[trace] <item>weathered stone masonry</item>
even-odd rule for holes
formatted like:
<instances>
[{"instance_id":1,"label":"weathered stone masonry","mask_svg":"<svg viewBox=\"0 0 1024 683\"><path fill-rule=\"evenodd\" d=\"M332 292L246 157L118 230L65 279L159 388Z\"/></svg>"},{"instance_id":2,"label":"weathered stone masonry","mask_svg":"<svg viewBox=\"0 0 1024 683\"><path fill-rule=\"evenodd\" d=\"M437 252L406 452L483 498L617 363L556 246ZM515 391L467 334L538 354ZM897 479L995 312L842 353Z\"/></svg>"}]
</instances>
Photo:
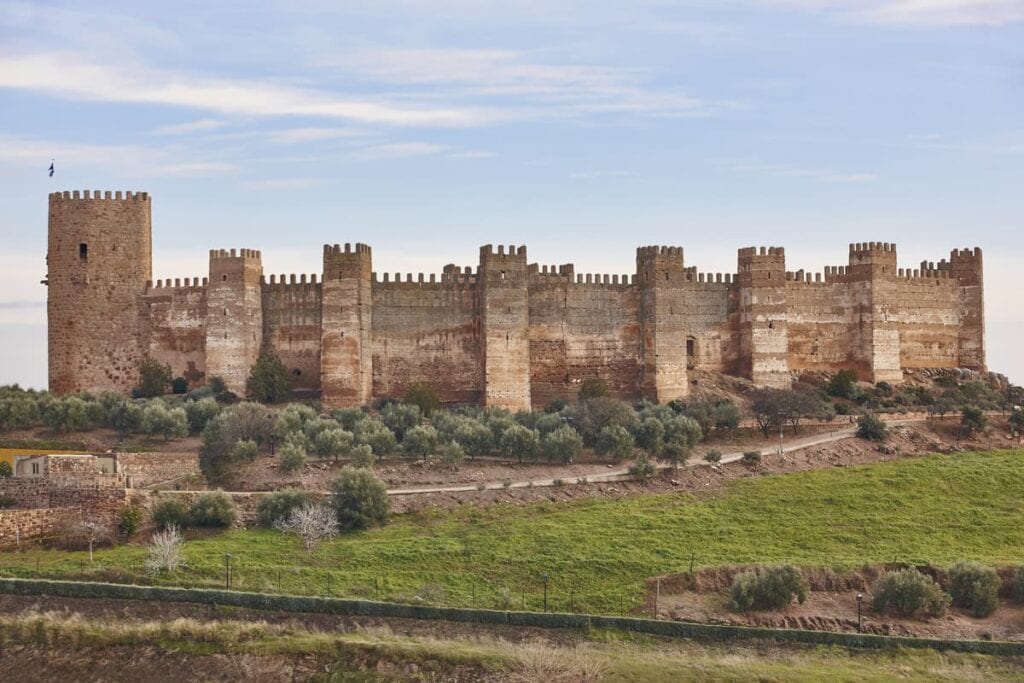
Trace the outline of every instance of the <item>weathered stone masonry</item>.
<instances>
[{"instance_id":1,"label":"weathered stone masonry","mask_svg":"<svg viewBox=\"0 0 1024 683\"><path fill-rule=\"evenodd\" d=\"M895 244L871 242L850 245L847 265L826 267L823 273L788 272L782 247L740 249L735 274L705 274L685 265L682 247L639 247L633 275L577 275L574 265L544 266L529 263L525 246L484 246L477 267L447 265L439 277L373 273L371 248L365 244L325 245L321 277L264 275L259 250L211 250L208 276L151 282L151 200L146 193L51 193L49 201L49 353L51 389L58 392L110 389L128 392L136 382L138 364L146 355L167 363L195 387L218 375L238 393L262 347L273 348L292 373L295 387L321 393L327 406L361 405L384 396L401 396L412 382L429 382L446 402L475 402L519 410L574 396L584 378L602 377L617 396L668 400L687 395L692 368L735 374L769 386L787 386L793 371L853 369L862 380L899 382L906 368L960 367L985 370L982 250L953 250L950 259L910 269L897 268Z\"/></svg>"}]
</instances>

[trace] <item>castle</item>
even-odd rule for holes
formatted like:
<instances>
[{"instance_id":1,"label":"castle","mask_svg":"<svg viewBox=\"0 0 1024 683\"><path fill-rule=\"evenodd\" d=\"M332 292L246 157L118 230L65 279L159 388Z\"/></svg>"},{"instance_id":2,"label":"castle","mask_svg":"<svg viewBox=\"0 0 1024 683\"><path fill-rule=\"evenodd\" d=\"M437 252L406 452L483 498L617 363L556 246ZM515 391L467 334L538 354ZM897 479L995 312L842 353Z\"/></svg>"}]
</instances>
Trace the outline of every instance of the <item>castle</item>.
<instances>
[{"instance_id":1,"label":"castle","mask_svg":"<svg viewBox=\"0 0 1024 683\"><path fill-rule=\"evenodd\" d=\"M412 382L428 382L443 401L527 409L574 396L584 378L602 377L615 395L666 401L689 394L691 369L703 369L743 376L760 385L787 387L794 371L853 369L861 380L900 383L905 368L985 368L982 250L953 250L948 260L898 269L895 244L871 242L850 245L847 265L826 267L823 273L787 272L783 247L739 249L736 274L707 274L685 265L682 247L638 247L634 274L598 275L577 273L574 265L542 266L528 263L526 247L482 246L477 268L447 265L439 276L374 273L369 245L324 245L322 275L264 275L259 250L211 250L207 277L151 281L151 199L146 193L66 192L50 194L48 256L49 380L52 392L128 391L137 383L140 362L147 356L168 364L193 387L219 375L231 390L243 394L247 374L263 348L273 348L292 375L295 388L321 394L326 407L363 405L379 397L401 396Z\"/></svg>"}]
</instances>

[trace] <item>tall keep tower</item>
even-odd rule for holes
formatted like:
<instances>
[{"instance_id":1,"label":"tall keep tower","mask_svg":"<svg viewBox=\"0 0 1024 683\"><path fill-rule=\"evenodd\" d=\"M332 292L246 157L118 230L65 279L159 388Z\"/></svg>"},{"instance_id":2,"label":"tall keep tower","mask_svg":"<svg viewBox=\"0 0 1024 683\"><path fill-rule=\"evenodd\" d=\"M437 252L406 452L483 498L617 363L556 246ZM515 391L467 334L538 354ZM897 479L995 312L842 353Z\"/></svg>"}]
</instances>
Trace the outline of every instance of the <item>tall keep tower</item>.
<instances>
[{"instance_id":1,"label":"tall keep tower","mask_svg":"<svg viewBox=\"0 0 1024 683\"><path fill-rule=\"evenodd\" d=\"M686 323L682 300L686 278L683 248L675 246L647 246L638 248L636 254L637 280L640 290L641 302L642 360L641 393L652 400L664 402L687 396L689 391L686 346Z\"/></svg>"},{"instance_id":2,"label":"tall keep tower","mask_svg":"<svg viewBox=\"0 0 1024 683\"><path fill-rule=\"evenodd\" d=\"M321 383L323 404L328 407L348 407L366 405L372 400L373 369L372 354L372 250L365 244L357 243L353 245L324 245L323 262L321 325Z\"/></svg>"},{"instance_id":3,"label":"tall keep tower","mask_svg":"<svg viewBox=\"0 0 1024 683\"><path fill-rule=\"evenodd\" d=\"M897 322L899 298L896 245L882 242L850 243L848 271L853 295L858 306L858 338L853 348L853 359L860 370L859 378L873 382L901 383L903 379L901 363L901 346Z\"/></svg>"},{"instance_id":4,"label":"tall keep tower","mask_svg":"<svg viewBox=\"0 0 1024 683\"><path fill-rule=\"evenodd\" d=\"M137 384L140 364L145 352L139 324L140 297L152 275L151 222L151 202L147 193L91 192L87 190L49 194L48 247L47 253L49 390L59 393L108 390L126 392Z\"/></svg>"},{"instance_id":5,"label":"tall keep tower","mask_svg":"<svg viewBox=\"0 0 1024 683\"><path fill-rule=\"evenodd\" d=\"M206 365L208 377L222 377L228 390L244 396L247 377L260 353L263 335L261 279L262 275L261 252L252 249L210 250L206 322Z\"/></svg>"},{"instance_id":6,"label":"tall keep tower","mask_svg":"<svg viewBox=\"0 0 1024 683\"><path fill-rule=\"evenodd\" d=\"M480 322L483 347L484 405L512 410L531 410L530 362L528 325L529 311L527 281L527 247L510 245L506 254L504 245L498 245L497 250L491 245L480 247Z\"/></svg>"},{"instance_id":7,"label":"tall keep tower","mask_svg":"<svg viewBox=\"0 0 1024 683\"><path fill-rule=\"evenodd\" d=\"M788 325L786 307L785 254L783 247L762 247L741 248L738 253L738 280L740 292L740 373L750 378L755 384L777 388L788 388L791 382L788 370Z\"/></svg>"}]
</instances>

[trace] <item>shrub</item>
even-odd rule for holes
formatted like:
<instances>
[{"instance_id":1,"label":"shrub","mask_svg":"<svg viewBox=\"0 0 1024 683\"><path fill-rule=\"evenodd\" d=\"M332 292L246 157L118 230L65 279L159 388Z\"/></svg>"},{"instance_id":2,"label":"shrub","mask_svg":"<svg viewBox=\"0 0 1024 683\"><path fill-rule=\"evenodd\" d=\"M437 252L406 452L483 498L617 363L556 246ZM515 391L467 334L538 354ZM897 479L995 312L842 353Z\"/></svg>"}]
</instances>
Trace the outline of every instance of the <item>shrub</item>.
<instances>
[{"instance_id":1,"label":"shrub","mask_svg":"<svg viewBox=\"0 0 1024 683\"><path fill-rule=\"evenodd\" d=\"M1014 430L1018 432L1024 431L1024 409L1015 409L1010 417L1009 421Z\"/></svg>"},{"instance_id":2,"label":"shrub","mask_svg":"<svg viewBox=\"0 0 1024 683\"><path fill-rule=\"evenodd\" d=\"M365 444L360 444L352 448L350 452L350 460L355 467L368 468L372 468L376 461L376 458L371 447Z\"/></svg>"},{"instance_id":3,"label":"shrub","mask_svg":"<svg viewBox=\"0 0 1024 683\"><path fill-rule=\"evenodd\" d=\"M841 370L831 377L826 388L827 393L832 396L849 399L855 399L857 394L856 373L851 370Z\"/></svg>"},{"instance_id":4,"label":"shrub","mask_svg":"<svg viewBox=\"0 0 1024 683\"><path fill-rule=\"evenodd\" d=\"M717 463L721 461L722 457L722 453L718 450L709 450L704 456L704 461L711 463Z\"/></svg>"},{"instance_id":5,"label":"shrub","mask_svg":"<svg viewBox=\"0 0 1024 683\"><path fill-rule=\"evenodd\" d=\"M151 515L151 519L158 529L165 529L173 525L179 528L182 528L189 525L190 520L189 509L183 500L176 496L161 500L154 506Z\"/></svg>"},{"instance_id":6,"label":"shrub","mask_svg":"<svg viewBox=\"0 0 1024 683\"><path fill-rule=\"evenodd\" d=\"M397 445L397 440L394 433L380 421L373 419L366 419L358 422L354 435L357 443L369 445L376 456L380 457L394 452Z\"/></svg>"},{"instance_id":7,"label":"shrub","mask_svg":"<svg viewBox=\"0 0 1024 683\"><path fill-rule=\"evenodd\" d=\"M24 396L14 395L0 399L0 430L9 430L30 428L40 420L40 414L37 401L32 396Z\"/></svg>"},{"instance_id":8,"label":"shrub","mask_svg":"<svg viewBox=\"0 0 1024 683\"><path fill-rule=\"evenodd\" d=\"M243 439L238 441L233 449L232 454L234 459L242 461L252 461L258 456L258 445L255 440L247 439Z\"/></svg>"},{"instance_id":9,"label":"shrub","mask_svg":"<svg viewBox=\"0 0 1024 683\"><path fill-rule=\"evenodd\" d=\"M171 380L171 389L173 394L185 394L188 390L188 382L186 378L179 376Z\"/></svg>"},{"instance_id":10,"label":"shrub","mask_svg":"<svg viewBox=\"0 0 1024 683\"><path fill-rule=\"evenodd\" d=\"M970 405L963 408L961 414L961 427L965 435L969 436L975 433L983 431L987 424L987 417L982 409L976 406Z\"/></svg>"},{"instance_id":11,"label":"shrub","mask_svg":"<svg viewBox=\"0 0 1024 683\"><path fill-rule=\"evenodd\" d=\"M152 358L147 357L141 363L139 369L139 384L137 388L138 395L142 397L152 397L159 396L165 393L172 380L172 372L170 366L162 363Z\"/></svg>"},{"instance_id":12,"label":"shrub","mask_svg":"<svg viewBox=\"0 0 1024 683\"><path fill-rule=\"evenodd\" d=\"M144 433L154 436L162 436L165 440L187 436L188 432L188 423L185 410L181 407L169 408L160 401L150 401L142 411L141 426Z\"/></svg>"},{"instance_id":13,"label":"shrub","mask_svg":"<svg viewBox=\"0 0 1024 683\"><path fill-rule=\"evenodd\" d=\"M1016 569L1013 575L1011 587L1011 592L1014 599L1024 602L1024 565Z\"/></svg>"},{"instance_id":14,"label":"shrub","mask_svg":"<svg viewBox=\"0 0 1024 683\"><path fill-rule=\"evenodd\" d=\"M492 449L493 439L492 431L484 424L474 420L467 423L458 425L453 433L453 437L464 449L467 455L472 458L489 453Z\"/></svg>"},{"instance_id":15,"label":"shrub","mask_svg":"<svg viewBox=\"0 0 1024 683\"><path fill-rule=\"evenodd\" d=\"M718 401L716 407L714 428L719 432L729 432L738 428L741 417L740 408L731 400Z\"/></svg>"},{"instance_id":16,"label":"shrub","mask_svg":"<svg viewBox=\"0 0 1024 683\"><path fill-rule=\"evenodd\" d=\"M755 571L741 572L734 577L730 590L730 608L735 611L744 612L753 609L781 609L791 604L795 597L800 605L806 601L808 590L808 584L798 569L789 565L784 566L769 567Z\"/></svg>"},{"instance_id":17,"label":"shrub","mask_svg":"<svg viewBox=\"0 0 1024 683\"><path fill-rule=\"evenodd\" d=\"M461 445L457 442L451 442L442 448L441 454L444 461L453 471L458 469L465 457L465 452Z\"/></svg>"},{"instance_id":18,"label":"shrub","mask_svg":"<svg viewBox=\"0 0 1024 683\"><path fill-rule=\"evenodd\" d=\"M155 534L151 540L146 561L147 571L152 574L159 574L163 572L171 573L184 565L184 561L181 550L183 540L177 525L171 523L163 530Z\"/></svg>"},{"instance_id":19,"label":"shrub","mask_svg":"<svg viewBox=\"0 0 1024 683\"><path fill-rule=\"evenodd\" d=\"M595 449L598 454L611 456L612 460L617 462L632 455L635 447L634 438L625 427L618 425L612 425L603 428L599 433L595 445Z\"/></svg>"},{"instance_id":20,"label":"shrub","mask_svg":"<svg viewBox=\"0 0 1024 683\"><path fill-rule=\"evenodd\" d=\"M545 406L544 412L549 413L558 413L564 410L568 407L568 402L563 399L555 399Z\"/></svg>"},{"instance_id":21,"label":"shrub","mask_svg":"<svg viewBox=\"0 0 1024 683\"><path fill-rule=\"evenodd\" d=\"M110 403L106 410L106 424L117 431L122 436L141 430L143 407L133 400L128 400L118 397L118 401Z\"/></svg>"},{"instance_id":22,"label":"shrub","mask_svg":"<svg viewBox=\"0 0 1024 683\"><path fill-rule=\"evenodd\" d=\"M287 397L291 390L291 377L276 353L269 349L264 349L251 369L246 382L246 393L248 397L262 403L273 403Z\"/></svg>"},{"instance_id":23,"label":"shrub","mask_svg":"<svg viewBox=\"0 0 1024 683\"><path fill-rule=\"evenodd\" d=\"M393 432L399 441L404 440L406 433L421 423L421 411L417 405L409 405L397 403L390 403L381 410L380 416L385 426Z\"/></svg>"},{"instance_id":24,"label":"shrub","mask_svg":"<svg viewBox=\"0 0 1024 683\"><path fill-rule=\"evenodd\" d=\"M0 477L10 477L14 474L10 463L6 461L0 461Z\"/></svg>"},{"instance_id":25,"label":"shrub","mask_svg":"<svg viewBox=\"0 0 1024 683\"><path fill-rule=\"evenodd\" d=\"M535 459L540 447L539 435L537 431L522 426L515 423L503 431L500 441L500 449L503 454L509 457L516 457L521 464L524 458L531 460Z\"/></svg>"},{"instance_id":26,"label":"shrub","mask_svg":"<svg viewBox=\"0 0 1024 683\"><path fill-rule=\"evenodd\" d=\"M189 514L192 524L201 527L229 527L234 522L235 516L234 506L230 498L222 491L215 491L202 494L198 497L191 507Z\"/></svg>"},{"instance_id":27,"label":"shrub","mask_svg":"<svg viewBox=\"0 0 1024 683\"><path fill-rule=\"evenodd\" d=\"M888 436L888 428L884 421L872 413L864 413L857 419L857 436L861 438L880 442L885 440Z\"/></svg>"},{"instance_id":28,"label":"shrub","mask_svg":"<svg viewBox=\"0 0 1024 683\"><path fill-rule=\"evenodd\" d=\"M427 425L418 425L408 430L402 443L402 447L405 452L410 455L424 457L428 456L436 452L438 445L439 439L437 430L433 426Z\"/></svg>"},{"instance_id":29,"label":"shrub","mask_svg":"<svg viewBox=\"0 0 1024 683\"><path fill-rule=\"evenodd\" d=\"M743 452L742 458L742 462L747 465L755 465L759 464L762 460L762 455L759 451L754 450Z\"/></svg>"},{"instance_id":30,"label":"shrub","mask_svg":"<svg viewBox=\"0 0 1024 683\"><path fill-rule=\"evenodd\" d=\"M648 458L645 454L640 454L628 469L629 474L642 482L646 482L655 473L655 468Z\"/></svg>"},{"instance_id":31,"label":"shrub","mask_svg":"<svg viewBox=\"0 0 1024 683\"><path fill-rule=\"evenodd\" d=\"M971 562L958 562L948 571L949 583L949 591L953 605L970 610L974 617L988 617L996 610L1000 585L1000 578L994 569Z\"/></svg>"},{"instance_id":32,"label":"shrub","mask_svg":"<svg viewBox=\"0 0 1024 683\"><path fill-rule=\"evenodd\" d=\"M282 489L262 498L258 505L256 515L258 525L265 527L273 527L278 520L285 518L294 510L312 502L312 497L305 491L294 489Z\"/></svg>"},{"instance_id":33,"label":"shrub","mask_svg":"<svg viewBox=\"0 0 1024 683\"><path fill-rule=\"evenodd\" d=\"M291 473L297 471L305 464L306 458L306 451L303 445L291 439L283 445L280 451L280 466L283 471Z\"/></svg>"},{"instance_id":34,"label":"shrub","mask_svg":"<svg viewBox=\"0 0 1024 683\"><path fill-rule=\"evenodd\" d=\"M429 384L421 382L411 384L405 395L404 403L417 406L421 414L427 417L431 416L433 412L437 410L440 404L437 394Z\"/></svg>"},{"instance_id":35,"label":"shrub","mask_svg":"<svg viewBox=\"0 0 1024 683\"><path fill-rule=\"evenodd\" d=\"M943 592L933 579L921 573L917 569L910 568L884 574L876 580L872 588L872 607L877 612L883 612L890 607L902 616L910 616L921 609L931 616L940 616L944 614L950 602L949 596Z\"/></svg>"},{"instance_id":36,"label":"shrub","mask_svg":"<svg viewBox=\"0 0 1024 683\"><path fill-rule=\"evenodd\" d=\"M345 529L365 528L386 522L389 506L386 487L370 470L362 468L346 468L331 484L331 493L330 504L337 516L340 526Z\"/></svg>"},{"instance_id":37,"label":"shrub","mask_svg":"<svg viewBox=\"0 0 1024 683\"><path fill-rule=\"evenodd\" d=\"M84 430L94 425L96 416L90 403L77 396L66 396L59 398L53 398L42 404L40 410L43 421L52 430L62 432ZM94 405L99 407L99 403Z\"/></svg>"},{"instance_id":38,"label":"shrub","mask_svg":"<svg viewBox=\"0 0 1024 683\"><path fill-rule=\"evenodd\" d=\"M636 413L628 403L611 397L596 397L581 401L570 411L569 417L574 421L574 425L583 438L586 445L593 446L601 430L607 426L618 425L630 429L634 427L637 421Z\"/></svg>"},{"instance_id":39,"label":"shrub","mask_svg":"<svg viewBox=\"0 0 1024 683\"><path fill-rule=\"evenodd\" d=\"M208 422L219 414L221 409L219 404L213 398L203 398L196 401L186 401L184 406L190 434L200 434Z\"/></svg>"},{"instance_id":40,"label":"shrub","mask_svg":"<svg viewBox=\"0 0 1024 683\"><path fill-rule=\"evenodd\" d=\"M136 506L126 506L120 513L117 527L119 532L123 534L127 537L130 537L140 528L143 515L143 510Z\"/></svg>"},{"instance_id":41,"label":"shrub","mask_svg":"<svg viewBox=\"0 0 1024 683\"><path fill-rule=\"evenodd\" d=\"M638 445L650 455L655 456L659 455L664 445L665 428L661 421L653 417L649 417L641 421L636 429L636 440Z\"/></svg>"},{"instance_id":42,"label":"shrub","mask_svg":"<svg viewBox=\"0 0 1024 683\"><path fill-rule=\"evenodd\" d=\"M546 458L550 461L565 464L573 463L583 449L583 441L579 434L572 428L568 426L563 426L546 435L541 443Z\"/></svg>"},{"instance_id":43,"label":"shrub","mask_svg":"<svg viewBox=\"0 0 1024 683\"><path fill-rule=\"evenodd\" d=\"M591 399L609 396L609 389L606 381L600 378L586 378L581 384L578 393L578 401L585 401Z\"/></svg>"},{"instance_id":44,"label":"shrub","mask_svg":"<svg viewBox=\"0 0 1024 683\"><path fill-rule=\"evenodd\" d=\"M352 447L354 440L353 433L337 428L330 428L319 432L313 440L316 453L322 457L332 457L336 462L339 456L349 453Z\"/></svg>"},{"instance_id":45,"label":"shrub","mask_svg":"<svg viewBox=\"0 0 1024 683\"><path fill-rule=\"evenodd\" d=\"M344 408L340 409L336 409L331 412L331 417L336 421L347 431L354 432L356 424L367 418L369 415L366 411L360 408Z\"/></svg>"},{"instance_id":46,"label":"shrub","mask_svg":"<svg viewBox=\"0 0 1024 683\"><path fill-rule=\"evenodd\" d=\"M332 509L326 505L308 503L290 511L288 515L278 519L273 527L284 533L293 533L303 539L305 550L312 550L321 540L335 536L338 532L338 521Z\"/></svg>"}]
</instances>

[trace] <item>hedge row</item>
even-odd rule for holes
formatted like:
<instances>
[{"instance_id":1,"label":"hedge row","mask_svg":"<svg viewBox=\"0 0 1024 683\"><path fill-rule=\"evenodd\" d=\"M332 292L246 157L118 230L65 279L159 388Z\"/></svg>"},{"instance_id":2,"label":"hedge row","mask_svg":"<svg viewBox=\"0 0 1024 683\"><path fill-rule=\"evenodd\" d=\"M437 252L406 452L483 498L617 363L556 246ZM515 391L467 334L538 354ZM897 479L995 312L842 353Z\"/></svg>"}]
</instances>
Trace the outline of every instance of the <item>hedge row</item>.
<instances>
[{"instance_id":1,"label":"hedge row","mask_svg":"<svg viewBox=\"0 0 1024 683\"><path fill-rule=\"evenodd\" d=\"M955 640L885 636L870 634L730 626L637 618L565 613L545 613L438 607L349 599L308 596L288 596L232 591L47 580L0 578L0 594L196 603L223 605L259 610L334 614L338 615L440 620L549 628L609 628L663 636L720 641L755 639L872 649L919 648L1008 656L1024 656L1024 642Z\"/></svg>"}]
</instances>

